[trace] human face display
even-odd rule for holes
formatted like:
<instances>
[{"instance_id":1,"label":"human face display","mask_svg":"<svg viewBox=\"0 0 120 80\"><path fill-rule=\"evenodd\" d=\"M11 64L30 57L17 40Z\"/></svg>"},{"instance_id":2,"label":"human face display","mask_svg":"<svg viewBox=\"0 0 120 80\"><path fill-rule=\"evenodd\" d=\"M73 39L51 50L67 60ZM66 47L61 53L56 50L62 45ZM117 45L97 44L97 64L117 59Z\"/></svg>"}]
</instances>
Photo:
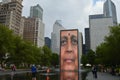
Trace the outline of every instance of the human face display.
<instances>
[{"instance_id":1,"label":"human face display","mask_svg":"<svg viewBox=\"0 0 120 80\"><path fill-rule=\"evenodd\" d=\"M79 76L78 78L78 72L70 71L64 71L60 73L60 80L78 80Z\"/></svg>"},{"instance_id":2,"label":"human face display","mask_svg":"<svg viewBox=\"0 0 120 80\"><path fill-rule=\"evenodd\" d=\"M78 30L61 30L60 37L60 70L74 70L72 71L77 70L78 70Z\"/></svg>"}]
</instances>

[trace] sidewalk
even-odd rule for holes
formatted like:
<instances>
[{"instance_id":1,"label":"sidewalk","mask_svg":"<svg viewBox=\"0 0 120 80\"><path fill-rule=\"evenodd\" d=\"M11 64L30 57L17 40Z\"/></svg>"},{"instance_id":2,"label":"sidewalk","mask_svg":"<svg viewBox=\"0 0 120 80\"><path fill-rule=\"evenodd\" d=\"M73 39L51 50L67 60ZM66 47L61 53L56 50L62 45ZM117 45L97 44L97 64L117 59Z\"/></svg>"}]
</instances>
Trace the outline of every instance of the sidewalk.
<instances>
[{"instance_id":1,"label":"sidewalk","mask_svg":"<svg viewBox=\"0 0 120 80\"><path fill-rule=\"evenodd\" d=\"M93 78L93 76L92 72L89 72L86 78L86 80L120 80L120 76L114 76L108 73L104 73L98 72L97 74L98 78L97 79Z\"/></svg>"}]
</instances>

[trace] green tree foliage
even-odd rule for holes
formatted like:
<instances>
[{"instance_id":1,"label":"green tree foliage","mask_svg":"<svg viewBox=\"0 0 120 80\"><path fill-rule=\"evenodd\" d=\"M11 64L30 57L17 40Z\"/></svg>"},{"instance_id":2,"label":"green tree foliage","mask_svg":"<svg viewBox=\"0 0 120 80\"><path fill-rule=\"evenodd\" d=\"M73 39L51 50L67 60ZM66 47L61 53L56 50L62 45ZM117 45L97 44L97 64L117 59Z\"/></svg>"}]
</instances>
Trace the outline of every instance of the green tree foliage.
<instances>
[{"instance_id":1,"label":"green tree foliage","mask_svg":"<svg viewBox=\"0 0 120 80\"><path fill-rule=\"evenodd\" d=\"M87 55L83 54L81 58L81 62L83 65L84 67L88 62Z\"/></svg>"},{"instance_id":2,"label":"green tree foliage","mask_svg":"<svg viewBox=\"0 0 120 80\"><path fill-rule=\"evenodd\" d=\"M56 53L52 53L51 58L51 65L55 66L58 65L59 65L59 55Z\"/></svg>"},{"instance_id":3,"label":"green tree foliage","mask_svg":"<svg viewBox=\"0 0 120 80\"><path fill-rule=\"evenodd\" d=\"M98 46L96 50L97 56L99 58L100 62L104 62L102 63L112 65L116 65L120 64L120 52L119 54L120 50L120 41L119 43L120 39L120 25L118 26L116 26L110 27L110 32L109 36L106 36L105 38L105 42L103 43L99 46Z\"/></svg>"},{"instance_id":4,"label":"green tree foliage","mask_svg":"<svg viewBox=\"0 0 120 80\"><path fill-rule=\"evenodd\" d=\"M12 53L9 59L9 61L11 61L13 63L18 64L18 65L23 63L32 64L39 64L40 62L41 51L40 50L37 46L34 45L29 42L23 40L19 37L16 37L14 41L14 45L16 46L14 50L14 51L13 55Z\"/></svg>"},{"instance_id":5,"label":"green tree foliage","mask_svg":"<svg viewBox=\"0 0 120 80\"><path fill-rule=\"evenodd\" d=\"M54 52L52 55L52 51L46 46L41 47L43 48L39 48L31 43L27 41L25 41L20 37L13 34L12 30L9 30L7 27L0 24L0 61L1 63L6 60L6 63L9 64L13 64L13 63L17 65L24 64L22 63L27 64L37 64L46 66L57 65L59 64L59 61L58 54L54 54ZM6 54L7 53L10 55L5 59L4 59Z\"/></svg>"},{"instance_id":6,"label":"green tree foliage","mask_svg":"<svg viewBox=\"0 0 120 80\"><path fill-rule=\"evenodd\" d=\"M13 32L10 30L5 26L0 24L0 62L2 63L5 57L5 54L8 53L12 52L14 46L12 45L13 43L14 35L13 37Z\"/></svg>"},{"instance_id":7,"label":"green tree foliage","mask_svg":"<svg viewBox=\"0 0 120 80\"><path fill-rule=\"evenodd\" d=\"M47 46L43 46L42 50L43 52L41 59L42 58L41 60L42 62L42 65L46 66L50 66L51 64L51 56L52 52Z\"/></svg>"},{"instance_id":8,"label":"green tree foliage","mask_svg":"<svg viewBox=\"0 0 120 80\"><path fill-rule=\"evenodd\" d=\"M106 56L110 54L108 54L108 50L109 52L108 47L106 43L101 43L101 45L99 45L96 49L96 60L95 58L96 63L101 64L106 64L110 63L109 60L109 56Z\"/></svg>"},{"instance_id":9,"label":"green tree foliage","mask_svg":"<svg viewBox=\"0 0 120 80\"><path fill-rule=\"evenodd\" d=\"M95 64L95 52L93 50L89 50L89 51L86 56L87 56L88 63L92 65Z\"/></svg>"},{"instance_id":10,"label":"green tree foliage","mask_svg":"<svg viewBox=\"0 0 120 80\"><path fill-rule=\"evenodd\" d=\"M120 53L119 55L120 49L120 41L119 43L120 39L120 26L112 26L114 27L110 27L110 35L105 38L105 42L107 45L109 50L108 55L109 53L109 58L113 65L114 64L120 64Z\"/></svg>"}]
</instances>

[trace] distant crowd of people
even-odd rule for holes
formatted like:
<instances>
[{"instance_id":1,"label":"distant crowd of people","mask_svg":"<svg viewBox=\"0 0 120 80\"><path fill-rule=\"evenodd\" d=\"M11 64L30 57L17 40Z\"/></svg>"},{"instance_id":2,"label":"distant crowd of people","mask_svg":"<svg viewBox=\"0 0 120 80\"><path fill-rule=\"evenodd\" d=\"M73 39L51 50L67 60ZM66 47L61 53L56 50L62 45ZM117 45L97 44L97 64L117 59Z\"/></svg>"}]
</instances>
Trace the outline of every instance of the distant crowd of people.
<instances>
[{"instance_id":1,"label":"distant crowd of people","mask_svg":"<svg viewBox=\"0 0 120 80\"><path fill-rule=\"evenodd\" d=\"M120 76L120 67L118 66L114 66L104 67L102 64L101 66L93 65L91 70L92 70L93 77L96 78L97 78L97 73L98 71L102 72L106 72L112 74L110 75L115 75Z\"/></svg>"}]
</instances>

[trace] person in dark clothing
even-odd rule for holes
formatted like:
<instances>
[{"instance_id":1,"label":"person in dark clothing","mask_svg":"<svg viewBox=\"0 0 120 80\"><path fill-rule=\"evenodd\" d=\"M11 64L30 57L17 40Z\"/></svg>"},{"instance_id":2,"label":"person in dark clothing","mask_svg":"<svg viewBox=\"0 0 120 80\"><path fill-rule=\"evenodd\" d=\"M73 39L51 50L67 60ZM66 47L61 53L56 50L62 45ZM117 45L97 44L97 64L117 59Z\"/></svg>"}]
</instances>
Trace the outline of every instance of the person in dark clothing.
<instances>
[{"instance_id":1,"label":"person in dark clothing","mask_svg":"<svg viewBox=\"0 0 120 80\"><path fill-rule=\"evenodd\" d=\"M37 70L35 65L32 65L31 69L32 73L32 80L36 80L36 76Z\"/></svg>"},{"instance_id":2,"label":"person in dark clothing","mask_svg":"<svg viewBox=\"0 0 120 80\"><path fill-rule=\"evenodd\" d=\"M93 65L92 69L93 77L96 78L97 78L97 66Z\"/></svg>"},{"instance_id":3,"label":"person in dark clothing","mask_svg":"<svg viewBox=\"0 0 120 80\"><path fill-rule=\"evenodd\" d=\"M94 64L92 67L92 72L94 78Z\"/></svg>"},{"instance_id":4,"label":"person in dark clothing","mask_svg":"<svg viewBox=\"0 0 120 80\"><path fill-rule=\"evenodd\" d=\"M11 67L12 71L16 71L16 67L14 63Z\"/></svg>"}]
</instances>

